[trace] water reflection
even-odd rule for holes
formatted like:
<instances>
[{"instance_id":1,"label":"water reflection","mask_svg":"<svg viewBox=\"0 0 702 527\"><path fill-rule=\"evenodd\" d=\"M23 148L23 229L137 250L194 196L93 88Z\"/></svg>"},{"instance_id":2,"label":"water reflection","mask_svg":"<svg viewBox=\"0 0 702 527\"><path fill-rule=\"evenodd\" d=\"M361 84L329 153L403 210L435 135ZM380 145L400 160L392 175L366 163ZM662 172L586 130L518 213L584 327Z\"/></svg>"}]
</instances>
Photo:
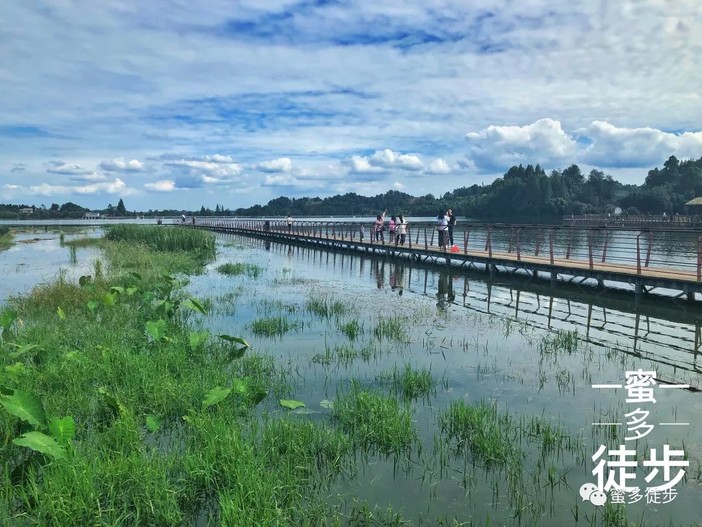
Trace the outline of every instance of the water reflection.
<instances>
[{"instance_id":1,"label":"water reflection","mask_svg":"<svg viewBox=\"0 0 702 527\"><path fill-rule=\"evenodd\" d=\"M600 291L572 284L559 284L555 289L544 283L517 276L500 276L498 281L490 281L488 275L463 269L451 268L439 269L405 261L397 262L374 256L332 252L312 248L272 243L269 250L303 259L319 268L320 273L341 273L364 277L366 265L370 265L370 276L378 290L390 289L409 301L408 293L435 297L438 309L442 311L461 308L476 312L523 320L534 328L577 331L579 338L588 343L617 350L632 356L649 360L659 365L659 373L662 379L690 384L693 389L702 389L700 354L702 343L702 306L672 298L659 298L637 302L630 294L610 290ZM264 242L246 238L247 242L254 245Z\"/></svg>"}]
</instances>

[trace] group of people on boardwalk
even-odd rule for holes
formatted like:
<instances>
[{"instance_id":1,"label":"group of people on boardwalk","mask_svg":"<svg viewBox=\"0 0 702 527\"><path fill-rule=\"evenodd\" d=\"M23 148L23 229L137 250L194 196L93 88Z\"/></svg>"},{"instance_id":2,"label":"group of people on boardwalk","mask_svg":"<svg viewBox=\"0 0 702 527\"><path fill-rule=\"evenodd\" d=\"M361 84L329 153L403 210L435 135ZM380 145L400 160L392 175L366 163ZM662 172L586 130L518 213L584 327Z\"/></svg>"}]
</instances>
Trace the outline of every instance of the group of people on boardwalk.
<instances>
[{"instance_id":1,"label":"group of people on boardwalk","mask_svg":"<svg viewBox=\"0 0 702 527\"><path fill-rule=\"evenodd\" d=\"M397 245L404 245L408 230L408 222L401 213L397 216L392 216L388 223L389 243ZM387 211L385 211L381 214L378 214L372 228L372 239L378 242L385 243L385 218ZM365 232L365 228L362 224L359 231L360 235L360 240L363 241Z\"/></svg>"},{"instance_id":2,"label":"group of people on boardwalk","mask_svg":"<svg viewBox=\"0 0 702 527\"><path fill-rule=\"evenodd\" d=\"M438 232L438 246L444 250L454 246L454 228L456 224L456 217L451 208L440 212L436 219L436 228ZM396 216L392 216L387 224L387 228L389 235L389 243L396 246L405 244L405 241L408 234L408 223L403 214ZM372 226L371 241L385 243L385 232L386 228L385 219L387 210L382 213L377 215L375 221ZM365 236L365 227L361 224L359 228L359 233L360 241L363 241Z\"/></svg>"}]
</instances>

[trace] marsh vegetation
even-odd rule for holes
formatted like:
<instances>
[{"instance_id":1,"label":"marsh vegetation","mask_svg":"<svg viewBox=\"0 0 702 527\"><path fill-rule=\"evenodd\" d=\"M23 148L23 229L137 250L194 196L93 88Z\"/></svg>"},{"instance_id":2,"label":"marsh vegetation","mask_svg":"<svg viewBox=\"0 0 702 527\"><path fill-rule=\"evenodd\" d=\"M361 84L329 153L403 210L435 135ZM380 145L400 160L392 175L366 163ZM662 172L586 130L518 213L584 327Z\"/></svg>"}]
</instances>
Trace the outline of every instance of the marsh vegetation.
<instances>
[{"instance_id":1,"label":"marsh vegetation","mask_svg":"<svg viewBox=\"0 0 702 527\"><path fill-rule=\"evenodd\" d=\"M579 499L578 487L591 479L591 458L597 444L618 445L617 429L591 426L627 412L621 394L594 394L590 384L621 378L625 369L657 367L629 352L621 341L597 347L572 327L543 328L527 320L470 310L456 304L437 308L435 295L426 295L409 281L401 298L391 290L377 290L375 280L359 281L367 273L362 261L344 262L333 289L326 286L333 269L304 265L304 254L291 270L289 253L275 255L241 241L220 240L205 232L186 229L132 226L111 230L99 242L64 242L79 263L85 247L97 243L102 254L77 281L61 277L5 302L0 309L0 461L0 525L346 525L350 526L457 525L563 526L694 525L699 492L692 481L681 485L680 504L658 510L609 504L598 508ZM657 417L688 419L698 403L691 392L670 394ZM672 433L651 436L650 444L686 442L691 460L697 459L699 438Z\"/></svg>"}]
</instances>

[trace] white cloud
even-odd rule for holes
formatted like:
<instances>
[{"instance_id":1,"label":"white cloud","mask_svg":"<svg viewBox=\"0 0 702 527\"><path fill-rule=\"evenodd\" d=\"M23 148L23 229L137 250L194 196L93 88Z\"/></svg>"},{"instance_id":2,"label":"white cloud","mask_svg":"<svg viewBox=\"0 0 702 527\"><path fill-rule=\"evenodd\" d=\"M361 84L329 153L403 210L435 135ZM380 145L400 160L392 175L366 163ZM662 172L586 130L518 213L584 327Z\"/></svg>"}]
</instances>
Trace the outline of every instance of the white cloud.
<instances>
[{"instance_id":1,"label":"white cloud","mask_svg":"<svg viewBox=\"0 0 702 527\"><path fill-rule=\"evenodd\" d=\"M672 155L682 158L696 158L702 156L702 132L687 132L680 134L675 134L651 128L619 128L607 122L599 121L593 121L588 127L577 131L591 143L586 148L581 157L582 161L594 166L605 167L649 167L659 164Z\"/></svg>"},{"instance_id":2,"label":"white cloud","mask_svg":"<svg viewBox=\"0 0 702 527\"><path fill-rule=\"evenodd\" d=\"M377 151L369 158L369 162L373 165L388 168L394 168L412 171L420 171L424 169L424 165L420 158L414 154L398 154L389 149L386 149Z\"/></svg>"},{"instance_id":3,"label":"white cloud","mask_svg":"<svg viewBox=\"0 0 702 527\"><path fill-rule=\"evenodd\" d=\"M489 171L505 168L521 163L546 164L550 166L561 163L572 162L577 150L576 141L562 129L560 122L549 118L542 118L531 124L523 126L508 126L492 125L478 132L468 132L465 137L469 144L469 151L468 155L477 168Z\"/></svg>"},{"instance_id":4,"label":"white cloud","mask_svg":"<svg viewBox=\"0 0 702 527\"><path fill-rule=\"evenodd\" d=\"M125 161L124 158L116 158L110 161L102 161L99 166L104 170L114 172L139 172L144 170L144 164L135 158L129 161Z\"/></svg>"},{"instance_id":5,"label":"white cloud","mask_svg":"<svg viewBox=\"0 0 702 527\"><path fill-rule=\"evenodd\" d=\"M259 163L256 167L260 171L268 173L290 172L292 168L292 162L290 158L284 157L276 159Z\"/></svg>"},{"instance_id":6,"label":"white cloud","mask_svg":"<svg viewBox=\"0 0 702 527\"><path fill-rule=\"evenodd\" d=\"M448 164L447 162L440 158L432 162L427 168L427 173L434 174L448 174L452 172L452 168Z\"/></svg>"},{"instance_id":7,"label":"white cloud","mask_svg":"<svg viewBox=\"0 0 702 527\"><path fill-rule=\"evenodd\" d=\"M364 174L379 173L384 171L382 167L372 165L368 158L356 155L353 155L350 160L346 160L345 163L349 168L352 174Z\"/></svg>"},{"instance_id":8,"label":"white cloud","mask_svg":"<svg viewBox=\"0 0 702 527\"><path fill-rule=\"evenodd\" d=\"M237 163L231 162L231 158L222 156L215 161L213 156L206 156L206 158L196 159L184 159L169 161L163 164L165 169L176 173L175 184L177 188L197 188L209 185L231 184L240 181L243 171L243 167Z\"/></svg>"},{"instance_id":9,"label":"white cloud","mask_svg":"<svg viewBox=\"0 0 702 527\"><path fill-rule=\"evenodd\" d=\"M75 175L84 175L91 174L92 171L82 167L81 165L73 163L72 164L65 163L61 164L55 165L47 169L47 172L52 173L58 174Z\"/></svg>"},{"instance_id":10,"label":"white cloud","mask_svg":"<svg viewBox=\"0 0 702 527\"><path fill-rule=\"evenodd\" d=\"M146 189L158 192L170 192L174 191L176 187L174 181L170 180L161 180L156 182L144 184L144 186Z\"/></svg>"}]
</instances>

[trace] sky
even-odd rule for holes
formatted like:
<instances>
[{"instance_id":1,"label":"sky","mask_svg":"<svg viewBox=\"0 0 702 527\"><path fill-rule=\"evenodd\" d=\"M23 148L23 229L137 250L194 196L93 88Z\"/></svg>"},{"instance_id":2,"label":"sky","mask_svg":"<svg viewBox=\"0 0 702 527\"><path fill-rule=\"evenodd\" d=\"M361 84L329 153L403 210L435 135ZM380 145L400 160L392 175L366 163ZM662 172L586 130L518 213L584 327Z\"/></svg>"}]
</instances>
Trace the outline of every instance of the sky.
<instances>
[{"instance_id":1,"label":"sky","mask_svg":"<svg viewBox=\"0 0 702 527\"><path fill-rule=\"evenodd\" d=\"M671 155L686 159L702 157L702 4L699 0L470 0L50 0L25 0L0 3L0 203L40 205L71 201L98 210L123 199L128 210L235 208L263 204L277 197L329 196L351 192L371 196L391 190L439 196L458 187L491 182L514 164L538 163L548 171L578 163L583 170L599 169L626 183L642 183L649 169L660 165Z\"/></svg>"}]
</instances>

